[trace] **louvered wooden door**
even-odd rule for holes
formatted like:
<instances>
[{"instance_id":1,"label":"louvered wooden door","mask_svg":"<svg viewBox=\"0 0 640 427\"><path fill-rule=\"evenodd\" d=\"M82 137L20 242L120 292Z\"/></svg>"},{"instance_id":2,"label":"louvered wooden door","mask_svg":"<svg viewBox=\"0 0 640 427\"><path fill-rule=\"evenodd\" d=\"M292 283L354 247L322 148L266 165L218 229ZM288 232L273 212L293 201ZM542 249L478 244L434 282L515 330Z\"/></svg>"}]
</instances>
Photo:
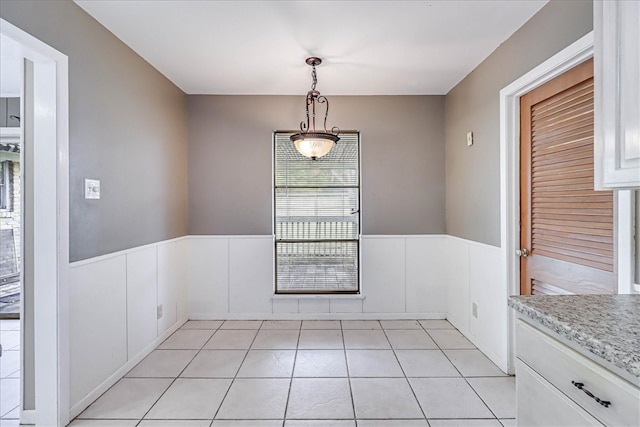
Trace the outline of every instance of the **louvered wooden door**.
<instances>
[{"instance_id":1,"label":"louvered wooden door","mask_svg":"<svg viewBox=\"0 0 640 427\"><path fill-rule=\"evenodd\" d=\"M528 256L521 258L521 294L565 294L614 293L615 285L614 256L613 197L610 191L594 191L593 166L593 61L589 60L521 97L521 246L528 250Z\"/></svg>"}]
</instances>

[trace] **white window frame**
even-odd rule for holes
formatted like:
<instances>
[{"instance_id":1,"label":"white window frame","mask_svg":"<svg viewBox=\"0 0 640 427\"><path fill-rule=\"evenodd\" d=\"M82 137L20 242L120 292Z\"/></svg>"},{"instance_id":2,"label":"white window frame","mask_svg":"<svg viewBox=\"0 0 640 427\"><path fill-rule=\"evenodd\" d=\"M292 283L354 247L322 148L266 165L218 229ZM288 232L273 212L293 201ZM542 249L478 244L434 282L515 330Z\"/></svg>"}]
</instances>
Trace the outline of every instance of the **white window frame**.
<instances>
[{"instance_id":1,"label":"white window frame","mask_svg":"<svg viewBox=\"0 0 640 427\"><path fill-rule=\"evenodd\" d=\"M295 133L299 131L283 130L274 130L272 133L272 199L272 219L273 257L273 293L275 298L302 298L309 297L313 298L317 297L342 298L362 298L362 247L361 243L362 233L362 180L361 131L355 130L341 131L341 134L357 134L358 143L358 229L356 243L357 241L357 290L353 291L332 291L324 292L320 290L313 292L286 292L278 291L277 284L277 256L276 223L276 189L275 180L276 172L275 167L276 159L275 146L277 134L290 133Z\"/></svg>"}]
</instances>

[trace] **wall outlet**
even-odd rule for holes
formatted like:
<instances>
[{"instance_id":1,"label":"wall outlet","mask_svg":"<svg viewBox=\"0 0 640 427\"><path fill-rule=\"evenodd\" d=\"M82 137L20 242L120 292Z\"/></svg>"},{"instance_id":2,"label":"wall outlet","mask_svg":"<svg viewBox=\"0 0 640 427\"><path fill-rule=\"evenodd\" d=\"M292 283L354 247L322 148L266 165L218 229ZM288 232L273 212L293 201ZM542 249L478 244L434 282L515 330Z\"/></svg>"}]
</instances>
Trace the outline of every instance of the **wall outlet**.
<instances>
[{"instance_id":1,"label":"wall outlet","mask_svg":"<svg viewBox=\"0 0 640 427\"><path fill-rule=\"evenodd\" d=\"M157 306L157 320L161 319L163 316L163 305L161 304Z\"/></svg>"},{"instance_id":2,"label":"wall outlet","mask_svg":"<svg viewBox=\"0 0 640 427\"><path fill-rule=\"evenodd\" d=\"M466 138L467 146L472 146L473 144L473 132L469 132L466 134Z\"/></svg>"},{"instance_id":3,"label":"wall outlet","mask_svg":"<svg viewBox=\"0 0 640 427\"><path fill-rule=\"evenodd\" d=\"M93 179L85 179L85 199L100 199L100 181Z\"/></svg>"},{"instance_id":4,"label":"wall outlet","mask_svg":"<svg viewBox=\"0 0 640 427\"><path fill-rule=\"evenodd\" d=\"M476 303L472 303L472 313L473 317L477 318L478 317L477 310L477 305Z\"/></svg>"}]
</instances>

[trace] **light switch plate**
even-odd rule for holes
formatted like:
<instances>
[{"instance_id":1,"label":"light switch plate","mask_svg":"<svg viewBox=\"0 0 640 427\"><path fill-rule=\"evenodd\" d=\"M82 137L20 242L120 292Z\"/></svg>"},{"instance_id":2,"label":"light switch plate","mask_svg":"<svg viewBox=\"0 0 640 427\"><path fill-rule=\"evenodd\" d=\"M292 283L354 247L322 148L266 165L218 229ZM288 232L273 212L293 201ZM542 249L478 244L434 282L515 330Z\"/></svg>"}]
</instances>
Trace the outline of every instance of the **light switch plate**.
<instances>
[{"instance_id":1,"label":"light switch plate","mask_svg":"<svg viewBox=\"0 0 640 427\"><path fill-rule=\"evenodd\" d=\"M472 146L473 144L473 132L468 132L466 136L467 144L467 146Z\"/></svg>"},{"instance_id":2,"label":"light switch plate","mask_svg":"<svg viewBox=\"0 0 640 427\"><path fill-rule=\"evenodd\" d=\"M100 181L92 179L85 179L85 199L100 199Z\"/></svg>"},{"instance_id":3,"label":"light switch plate","mask_svg":"<svg viewBox=\"0 0 640 427\"><path fill-rule=\"evenodd\" d=\"M472 314L474 318L477 318L478 316L477 309L477 305L476 303L472 303Z\"/></svg>"}]
</instances>

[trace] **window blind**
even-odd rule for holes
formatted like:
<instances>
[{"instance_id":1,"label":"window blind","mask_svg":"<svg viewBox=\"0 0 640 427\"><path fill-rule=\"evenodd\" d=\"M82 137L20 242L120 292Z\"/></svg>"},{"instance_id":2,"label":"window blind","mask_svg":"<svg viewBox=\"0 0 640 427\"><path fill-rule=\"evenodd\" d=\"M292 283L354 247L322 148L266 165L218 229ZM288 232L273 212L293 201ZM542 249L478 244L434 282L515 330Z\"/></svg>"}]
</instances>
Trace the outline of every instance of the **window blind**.
<instances>
[{"instance_id":1,"label":"window blind","mask_svg":"<svg viewBox=\"0 0 640 427\"><path fill-rule=\"evenodd\" d=\"M274 132L274 220L276 272L276 293L324 293L343 292L356 293L359 289L359 236L360 232L359 185L359 134L355 132L340 134L340 140L326 156L313 160L299 154L290 140L291 132Z\"/></svg>"}]
</instances>

